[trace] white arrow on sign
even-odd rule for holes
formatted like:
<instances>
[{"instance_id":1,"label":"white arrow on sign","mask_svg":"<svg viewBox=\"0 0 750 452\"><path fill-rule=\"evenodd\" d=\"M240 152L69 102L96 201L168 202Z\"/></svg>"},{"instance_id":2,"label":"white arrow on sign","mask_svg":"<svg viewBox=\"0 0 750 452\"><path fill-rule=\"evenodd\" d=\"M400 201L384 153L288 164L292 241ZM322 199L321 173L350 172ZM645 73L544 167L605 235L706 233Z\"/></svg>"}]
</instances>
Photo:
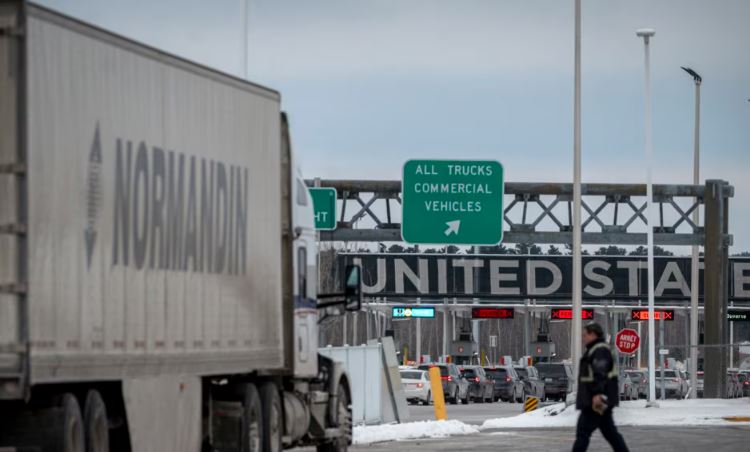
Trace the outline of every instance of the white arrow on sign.
<instances>
[{"instance_id":1,"label":"white arrow on sign","mask_svg":"<svg viewBox=\"0 0 750 452\"><path fill-rule=\"evenodd\" d=\"M456 220L447 222L446 221L446 225L448 225L448 228L444 232L446 236L448 236L453 233L457 235L459 231L461 220Z\"/></svg>"}]
</instances>

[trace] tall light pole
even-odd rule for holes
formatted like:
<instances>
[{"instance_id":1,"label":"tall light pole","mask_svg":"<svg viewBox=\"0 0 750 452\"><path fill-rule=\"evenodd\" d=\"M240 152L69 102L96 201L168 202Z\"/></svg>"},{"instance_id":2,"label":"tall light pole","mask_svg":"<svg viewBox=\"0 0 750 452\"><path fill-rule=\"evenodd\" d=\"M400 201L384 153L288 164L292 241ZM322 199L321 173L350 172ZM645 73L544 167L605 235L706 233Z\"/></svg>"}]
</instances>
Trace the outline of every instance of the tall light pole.
<instances>
[{"instance_id":1,"label":"tall light pole","mask_svg":"<svg viewBox=\"0 0 750 452\"><path fill-rule=\"evenodd\" d=\"M699 282L699 245L692 245L691 273L691 298L690 321L690 368L689 366L691 388L697 388L698 336L698 303L700 283ZM700 120L700 88L702 81L702 77L690 68L683 67L681 68L694 78L695 90L695 109L694 144L693 185L699 185L699 142ZM697 226L699 222L699 206L693 211L693 223ZM697 390L694 389L691 393L691 398L697 398Z\"/></svg>"},{"instance_id":2,"label":"tall light pole","mask_svg":"<svg viewBox=\"0 0 750 452\"><path fill-rule=\"evenodd\" d=\"M647 209L646 213L647 223L647 247L648 303L648 329L649 339L648 343L649 385L649 399L648 406L657 406L655 394L655 357L654 292L653 222L652 153L652 116L651 93L650 64L650 40L655 34L654 29L640 29L636 31L637 37L642 37L644 41L645 81L644 120L646 164L647 168Z\"/></svg>"},{"instance_id":3,"label":"tall light pole","mask_svg":"<svg viewBox=\"0 0 750 452\"><path fill-rule=\"evenodd\" d=\"M242 73L244 78L248 80L249 74L248 62L249 42L249 22L249 17L248 19L249 11L249 0L244 0L242 4L243 29L242 52Z\"/></svg>"},{"instance_id":4,"label":"tall light pole","mask_svg":"<svg viewBox=\"0 0 750 452\"><path fill-rule=\"evenodd\" d=\"M581 244L582 240L581 223L581 0L575 0L575 45L574 58L575 62L574 89L574 151L573 218L572 232L573 264L572 285L573 291L572 302L573 312L571 326L571 356L577 376L579 371L578 367L581 355L582 307L582 299Z\"/></svg>"}]
</instances>

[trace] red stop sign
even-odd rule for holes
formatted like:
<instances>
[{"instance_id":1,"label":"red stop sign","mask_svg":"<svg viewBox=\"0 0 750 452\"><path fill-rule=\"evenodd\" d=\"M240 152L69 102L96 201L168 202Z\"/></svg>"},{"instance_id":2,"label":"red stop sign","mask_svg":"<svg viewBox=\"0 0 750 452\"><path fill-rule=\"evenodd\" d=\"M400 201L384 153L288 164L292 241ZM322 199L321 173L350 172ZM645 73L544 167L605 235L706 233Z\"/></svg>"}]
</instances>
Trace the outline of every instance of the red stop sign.
<instances>
[{"instance_id":1,"label":"red stop sign","mask_svg":"<svg viewBox=\"0 0 750 452\"><path fill-rule=\"evenodd\" d=\"M621 353L628 354L634 353L638 348L640 344L640 338L637 332L633 329L625 328L618 332L615 339L615 344L617 348Z\"/></svg>"}]
</instances>

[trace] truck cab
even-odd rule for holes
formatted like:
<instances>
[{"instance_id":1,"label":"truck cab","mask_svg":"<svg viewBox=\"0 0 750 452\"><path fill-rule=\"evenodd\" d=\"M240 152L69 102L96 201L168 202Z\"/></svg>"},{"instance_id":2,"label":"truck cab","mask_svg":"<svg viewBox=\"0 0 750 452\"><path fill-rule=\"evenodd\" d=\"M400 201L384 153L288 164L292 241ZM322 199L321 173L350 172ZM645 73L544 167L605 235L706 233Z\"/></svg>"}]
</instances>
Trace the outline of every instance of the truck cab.
<instances>
[{"instance_id":1,"label":"truck cab","mask_svg":"<svg viewBox=\"0 0 750 452\"><path fill-rule=\"evenodd\" d=\"M318 277L318 254L312 200L300 170L294 172L292 192L293 231L294 237L293 244L294 292L293 296L294 312L294 375L301 377L312 377L317 375L318 369L317 361L318 333L317 327L318 317L317 297Z\"/></svg>"}]
</instances>

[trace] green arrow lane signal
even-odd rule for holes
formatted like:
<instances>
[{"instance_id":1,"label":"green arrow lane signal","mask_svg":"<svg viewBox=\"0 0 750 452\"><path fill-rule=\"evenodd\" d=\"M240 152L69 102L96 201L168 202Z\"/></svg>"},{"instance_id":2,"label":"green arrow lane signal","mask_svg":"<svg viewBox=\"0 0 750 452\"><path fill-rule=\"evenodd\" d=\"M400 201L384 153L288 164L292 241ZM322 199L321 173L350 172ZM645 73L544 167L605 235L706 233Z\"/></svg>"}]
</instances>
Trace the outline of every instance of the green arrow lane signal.
<instances>
[{"instance_id":1,"label":"green arrow lane signal","mask_svg":"<svg viewBox=\"0 0 750 452\"><path fill-rule=\"evenodd\" d=\"M409 160L404 164L402 179L402 238L406 243L427 244L492 245L502 241L504 178L504 171L500 162L489 160Z\"/></svg>"},{"instance_id":2,"label":"green arrow lane signal","mask_svg":"<svg viewBox=\"0 0 750 452\"><path fill-rule=\"evenodd\" d=\"M337 191L333 188L322 188L312 187L308 189L312 199L314 213L316 230L336 230L336 207Z\"/></svg>"}]
</instances>

